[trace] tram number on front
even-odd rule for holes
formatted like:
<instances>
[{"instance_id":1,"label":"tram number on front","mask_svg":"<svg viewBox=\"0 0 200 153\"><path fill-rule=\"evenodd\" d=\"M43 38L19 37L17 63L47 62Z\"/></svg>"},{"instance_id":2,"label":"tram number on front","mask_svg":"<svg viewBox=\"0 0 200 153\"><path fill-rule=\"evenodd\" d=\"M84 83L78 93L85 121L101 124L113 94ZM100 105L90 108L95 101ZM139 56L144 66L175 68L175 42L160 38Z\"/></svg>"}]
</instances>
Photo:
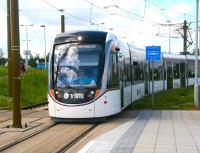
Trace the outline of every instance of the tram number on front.
<instances>
[{"instance_id":1,"label":"tram number on front","mask_svg":"<svg viewBox=\"0 0 200 153\"><path fill-rule=\"evenodd\" d=\"M68 98L73 99L84 99L84 94L82 93L70 93Z\"/></svg>"}]
</instances>

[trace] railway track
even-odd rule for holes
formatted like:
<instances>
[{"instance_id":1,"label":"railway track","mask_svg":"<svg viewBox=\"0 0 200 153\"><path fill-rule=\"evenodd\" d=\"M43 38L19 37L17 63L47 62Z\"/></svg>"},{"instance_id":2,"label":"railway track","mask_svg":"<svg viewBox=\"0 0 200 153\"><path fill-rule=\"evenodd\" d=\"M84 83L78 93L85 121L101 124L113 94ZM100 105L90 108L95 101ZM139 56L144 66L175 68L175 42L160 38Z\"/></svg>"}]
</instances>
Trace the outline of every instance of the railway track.
<instances>
[{"instance_id":1,"label":"railway track","mask_svg":"<svg viewBox=\"0 0 200 153\"><path fill-rule=\"evenodd\" d=\"M20 110L22 110L22 116L28 115L29 114L34 113L38 111L37 108L39 108L44 107L49 103L47 102L44 102L36 104L29 106L24 107ZM12 111L4 110L5 111L1 111L0 114L0 123L11 120L12 118ZM45 109L47 108L43 108Z\"/></svg>"},{"instance_id":2,"label":"railway track","mask_svg":"<svg viewBox=\"0 0 200 153\"><path fill-rule=\"evenodd\" d=\"M16 139L10 141L10 142L0 146L0 152L1 152L14 146L32 137L45 131L54 126L55 126L55 123L50 123L48 124L44 127L35 131L36 132L32 132L19 137Z\"/></svg>"},{"instance_id":3,"label":"railway track","mask_svg":"<svg viewBox=\"0 0 200 153\"><path fill-rule=\"evenodd\" d=\"M82 139L93 130L98 126L98 124L94 124L94 125L87 129L82 133L69 142L65 144L64 144L59 148L55 151L53 152L56 153L64 153L68 150L74 145L80 141Z\"/></svg>"},{"instance_id":4,"label":"railway track","mask_svg":"<svg viewBox=\"0 0 200 153\"><path fill-rule=\"evenodd\" d=\"M60 153L64 152L79 141L97 126L97 124L57 124L51 121L47 114L47 108L46 106L47 102L45 102L40 104L23 108L22 112L23 120L30 120L27 122L32 123L30 122L36 123L34 122L40 123L40 125L30 130L21 131L15 132L11 131L4 132L0 131L0 152L14 152L12 153L19 152L20 152L22 147L26 150L21 152L23 152L49 152ZM2 127L7 124L12 122L11 121L12 117L12 112L2 111L2 113L6 116L4 119L0 118L0 126ZM55 147L50 147L48 151L46 146L53 146ZM36 114L41 114L40 117L34 117L38 115ZM55 146L55 144L54 140L59 140L57 141ZM42 141L39 144L38 146L38 141ZM52 133L56 133L53 136ZM45 112L45 116L43 115ZM29 145L32 144L33 146Z\"/></svg>"},{"instance_id":5,"label":"railway track","mask_svg":"<svg viewBox=\"0 0 200 153\"><path fill-rule=\"evenodd\" d=\"M24 107L21 109L24 110L31 109L40 107L48 104L48 102L46 101L44 102L43 102L36 104Z\"/></svg>"},{"instance_id":6,"label":"railway track","mask_svg":"<svg viewBox=\"0 0 200 153\"><path fill-rule=\"evenodd\" d=\"M68 150L69 148L75 144L90 132L98 125L96 124L56 124L49 127L45 127L47 128L42 130L31 134L25 137L0 147L0 152L10 153L21 152L31 153L36 152L47 152L62 153Z\"/></svg>"}]
</instances>

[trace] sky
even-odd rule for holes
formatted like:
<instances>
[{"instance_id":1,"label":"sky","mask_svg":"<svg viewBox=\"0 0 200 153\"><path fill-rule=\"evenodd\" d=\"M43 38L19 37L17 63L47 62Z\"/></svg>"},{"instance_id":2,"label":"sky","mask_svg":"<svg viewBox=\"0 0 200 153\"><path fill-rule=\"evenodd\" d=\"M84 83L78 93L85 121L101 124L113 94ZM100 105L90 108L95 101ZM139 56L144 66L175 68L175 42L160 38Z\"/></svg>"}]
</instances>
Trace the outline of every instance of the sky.
<instances>
[{"instance_id":1,"label":"sky","mask_svg":"<svg viewBox=\"0 0 200 153\"><path fill-rule=\"evenodd\" d=\"M49 52L53 43L55 36L61 31L60 22L60 16L65 14L65 31L78 30L97 30L110 32L116 35L121 39L143 49L147 46L155 45L156 46L161 46L162 52L169 52L177 54L183 50L183 40L177 30L183 26L183 21L186 20L190 25L191 33L193 44L189 49L191 52L194 48L195 38L196 0L121 0L18 0L19 4L19 25L27 25L28 40L28 48L34 56L38 54L43 58L45 54L44 33L44 28L40 27L41 25L45 25L46 41L46 51ZM7 6L6 4L7 0L0 0L0 48L3 50L5 58L7 55ZM27 47L26 34L25 26L20 26L20 52L22 56ZM171 36L169 39L169 32ZM169 41L170 39L170 48L169 45Z\"/></svg>"}]
</instances>

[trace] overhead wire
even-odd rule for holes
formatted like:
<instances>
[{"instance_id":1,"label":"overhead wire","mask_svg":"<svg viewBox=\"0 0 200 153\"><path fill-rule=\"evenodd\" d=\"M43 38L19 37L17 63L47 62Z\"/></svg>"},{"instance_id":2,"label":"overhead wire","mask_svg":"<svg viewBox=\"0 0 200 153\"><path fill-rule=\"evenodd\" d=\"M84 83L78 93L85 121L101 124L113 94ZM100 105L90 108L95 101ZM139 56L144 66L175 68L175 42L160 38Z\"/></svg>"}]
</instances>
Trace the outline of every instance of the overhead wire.
<instances>
[{"instance_id":1,"label":"overhead wire","mask_svg":"<svg viewBox=\"0 0 200 153\"><path fill-rule=\"evenodd\" d=\"M179 14L187 15L188 16L195 17L195 16L190 14L178 12L179 11L173 11L162 7L156 4L150 0L146 0L148 4L149 3L151 5L152 5L156 7L161 11L167 11L168 13L171 12Z\"/></svg>"},{"instance_id":2,"label":"overhead wire","mask_svg":"<svg viewBox=\"0 0 200 153\"><path fill-rule=\"evenodd\" d=\"M92 22L91 19L91 15L89 20L88 20L84 18L82 18L78 16L68 13L63 9L60 9L51 3L46 0L41 0L50 6L58 11L63 13L67 15L80 20L91 24L94 25L96 25L105 29L109 29L108 30L110 29L106 27L97 23ZM155 21L153 21L151 20L143 17L135 13L129 11L120 7L116 4L114 0L112 0L113 2L119 10L121 10L129 14L131 14L141 19L132 19L134 20L138 20L142 21L144 19L148 20L154 23L159 23ZM114 15L111 12L104 8L99 6L94 3L91 2L87 0L84 0L92 6L94 6L104 11L105 12L106 12L110 15ZM117 15L116 16L126 17L127 16ZM128 17L126 18L130 18L132 17ZM116 32L116 29L115 30Z\"/></svg>"},{"instance_id":3,"label":"overhead wire","mask_svg":"<svg viewBox=\"0 0 200 153\"><path fill-rule=\"evenodd\" d=\"M65 10L64 9L60 9L55 6L47 1L48 0L41 0L44 2L49 5L53 8L60 12L72 17L80 20L88 23L89 21L88 20L75 15L65 12Z\"/></svg>"},{"instance_id":4,"label":"overhead wire","mask_svg":"<svg viewBox=\"0 0 200 153\"><path fill-rule=\"evenodd\" d=\"M92 17L91 15L93 14L90 14L90 19L88 20L84 18L82 18L78 16L68 13L63 9L60 9L46 0L41 0L44 2L49 5L53 8L60 12L61 12L67 15L77 19L91 24L91 25L95 25L103 28L109 30L114 28L108 28L100 24L92 22ZM133 18L125 16L124 16L117 14L112 14L111 12L104 8L99 6L94 3L91 2L87 0L83 0L85 1L91 5L91 9L93 6L98 8L104 11L105 13L106 11L109 15L113 15L117 16L125 18L124 17L131 19ZM114 5L119 9L123 11L133 15L137 17L139 17L137 18L132 20L138 20L142 21L142 19L150 20L148 19L132 12L122 8L117 5L114 0L112 0ZM113 30L116 31L123 32L127 33L129 31L123 31L115 29ZM154 23L161 24L155 21L149 20ZM145 1L149 2L146 0L145 0ZM157 7L159 7L158 5ZM140 18L139 20L138 18Z\"/></svg>"},{"instance_id":5,"label":"overhead wire","mask_svg":"<svg viewBox=\"0 0 200 153\"><path fill-rule=\"evenodd\" d=\"M70 13L67 13L64 9L60 9L55 6L46 0L41 0L53 8L60 12L62 12L62 13L72 17L79 20L83 21L87 23L90 23L91 25L95 25L101 27L105 29L109 29L107 28L106 27L101 25L97 23L92 23L94 22L91 23L90 20L88 20L84 18L82 18L78 16L74 15Z\"/></svg>"},{"instance_id":6,"label":"overhead wire","mask_svg":"<svg viewBox=\"0 0 200 153\"><path fill-rule=\"evenodd\" d=\"M112 0L114 5L116 5L116 9L117 7L118 9L123 11L127 13L135 16L144 20L146 20L153 23L160 23L158 22L143 16L137 14L131 11L127 10L123 8L118 5L117 4L114 0Z\"/></svg>"}]
</instances>

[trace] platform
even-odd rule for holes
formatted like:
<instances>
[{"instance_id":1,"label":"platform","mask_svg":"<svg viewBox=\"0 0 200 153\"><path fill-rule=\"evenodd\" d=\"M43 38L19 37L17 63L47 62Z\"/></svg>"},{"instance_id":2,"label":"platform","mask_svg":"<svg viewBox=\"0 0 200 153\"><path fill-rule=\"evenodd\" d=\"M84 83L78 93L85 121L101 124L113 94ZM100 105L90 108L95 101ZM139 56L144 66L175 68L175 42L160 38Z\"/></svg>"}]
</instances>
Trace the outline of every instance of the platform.
<instances>
[{"instance_id":1,"label":"platform","mask_svg":"<svg viewBox=\"0 0 200 153\"><path fill-rule=\"evenodd\" d=\"M144 110L139 113L137 117L130 120L117 127L110 131L101 135L94 139L89 141L88 143L79 150L79 153L141 153L200 153L200 111L184 111L154 110L155 111L148 110Z\"/></svg>"}]
</instances>

